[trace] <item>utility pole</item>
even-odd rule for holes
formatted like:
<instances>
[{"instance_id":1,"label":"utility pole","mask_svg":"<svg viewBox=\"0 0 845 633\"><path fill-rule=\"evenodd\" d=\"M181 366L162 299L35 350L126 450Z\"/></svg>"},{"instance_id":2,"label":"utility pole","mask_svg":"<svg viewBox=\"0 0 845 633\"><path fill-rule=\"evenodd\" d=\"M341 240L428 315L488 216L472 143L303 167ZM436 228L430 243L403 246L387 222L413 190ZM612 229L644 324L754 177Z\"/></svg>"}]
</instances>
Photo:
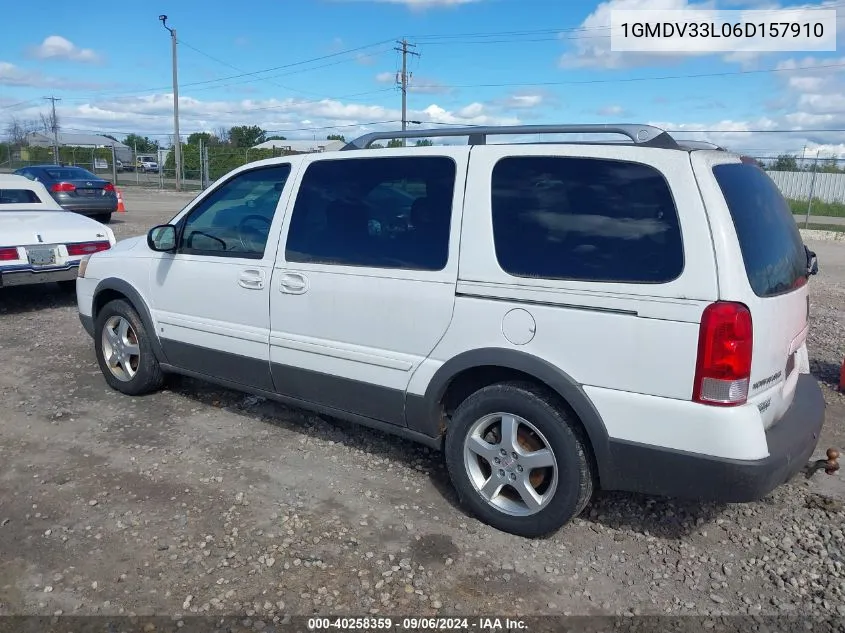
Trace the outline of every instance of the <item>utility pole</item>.
<instances>
[{"instance_id":1,"label":"utility pole","mask_svg":"<svg viewBox=\"0 0 845 633\"><path fill-rule=\"evenodd\" d=\"M177 62L177 39L176 30L171 28L166 25L167 15L160 15L159 18L163 25L171 34L172 52L172 77L174 101L174 131L175 187L176 191L181 191L181 173L182 169L181 152L181 142L179 130L178 89ZM161 168L158 173L163 173Z\"/></svg>"},{"instance_id":2,"label":"utility pole","mask_svg":"<svg viewBox=\"0 0 845 633\"><path fill-rule=\"evenodd\" d=\"M53 96L49 97L44 97L45 100L50 100L52 103L52 111L51 126L53 134L54 148L54 158L56 165L60 164L59 159L58 128L58 125L55 102L62 100Z\"/></svg>"},{"instance_id":3,"label":"utility pole","mask_svg":"<svg viewBox=\"0 0 845 633\"><path fill-rule=\"evenodd\" d=\"M408 54L414 55L419 57L419 53L409 50L409 47L417 47L413 44L409 44L405 38L397 42L401 47L393 49L402 52L402 66L401 75L397 80L401 87L402 97L402 131L405 131L407 126L407 91L409 80L409 75L407 71L407 58ZM403 137L401 146L405 146L406 141Z\"/></svg>"}]
</instances>

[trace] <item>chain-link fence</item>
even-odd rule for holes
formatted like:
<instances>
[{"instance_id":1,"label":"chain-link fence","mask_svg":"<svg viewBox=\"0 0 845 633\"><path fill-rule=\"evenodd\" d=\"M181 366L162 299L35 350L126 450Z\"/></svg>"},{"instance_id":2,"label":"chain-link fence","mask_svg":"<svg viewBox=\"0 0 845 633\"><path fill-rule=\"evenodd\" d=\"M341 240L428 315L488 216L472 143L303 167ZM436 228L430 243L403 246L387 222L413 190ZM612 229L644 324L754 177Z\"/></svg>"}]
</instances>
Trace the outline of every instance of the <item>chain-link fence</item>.
<instances>
[{"instance_id":1,"label":"chain-link fence","mask_svg":"<svg viewBox=\"0 0 845 633\"><path fill-rule=\"evenodd\" d=\"M66 165L79 166L98 176L109 180L117 186L138 186L166 190L176 189L175 152L171 149L148 152L138 151L120 146L100 148L59 146L59 162ZM233 148L229 146L209 146L182 144L181 149L181 177L180 188L184 191L199 191L230 171L247 163L293 153L277 149ZM13 147L7 144L0 144L0 173L10 173L23 167L42 164L56 164L53 147Z\"/></svg>"},{"instance_id":2,"label":"chain-link fence","mask_svg":"<svg viewBox=\"0 0 845 633\"><path fill-rule=\"evenodd\" d=\"M821 222L818 218L845 218L845 159L835 155L802 151L803 152L754 154L749 153L767 172L789 203L793 213L801 218L804 225Z\"/></svg>"}]
</instances>

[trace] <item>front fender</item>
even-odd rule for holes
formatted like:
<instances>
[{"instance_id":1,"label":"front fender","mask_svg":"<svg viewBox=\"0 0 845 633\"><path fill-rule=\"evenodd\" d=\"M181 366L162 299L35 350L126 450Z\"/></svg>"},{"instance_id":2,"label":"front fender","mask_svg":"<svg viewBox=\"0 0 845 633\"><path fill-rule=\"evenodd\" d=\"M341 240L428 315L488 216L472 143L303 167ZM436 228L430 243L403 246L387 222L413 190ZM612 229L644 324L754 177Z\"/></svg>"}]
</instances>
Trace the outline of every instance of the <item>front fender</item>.
<instances>
[{"instance_id":1,"label":"front fender","mask_svg":"<svg viewBox=\"0 0 845 633\"><path fill-rule=\"evenodd\" d=\"M121 295L129 301L138 313L144 326L150 337L150 343L157 360L161 363L168 363L167 358L160 341L149 308L139 292L130 284L124 280L116 278L107 278L100 281L95 288L92 312L92 320L96 322L103 293L107 292Z\"/></svg>"}]
</instances>

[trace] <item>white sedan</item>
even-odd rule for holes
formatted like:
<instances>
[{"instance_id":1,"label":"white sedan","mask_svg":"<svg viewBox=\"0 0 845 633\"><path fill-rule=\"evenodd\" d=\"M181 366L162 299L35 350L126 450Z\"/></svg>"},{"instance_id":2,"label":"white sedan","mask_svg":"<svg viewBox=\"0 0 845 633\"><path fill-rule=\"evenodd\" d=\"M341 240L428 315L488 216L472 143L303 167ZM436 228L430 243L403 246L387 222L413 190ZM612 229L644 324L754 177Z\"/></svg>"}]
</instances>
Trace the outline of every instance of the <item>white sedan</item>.
<instances>
[{"instance_id":1,"label":"white sedan","mask_svg":"<svg viewBox=\"0 0 845 633\"><path fill-rule=\"evenodd\" d=\"M82 215L64 210L51 196L43 184L18 175L0 174L0 288L12 286L57 282L68 291L74 289L80 263L93 253L110 249L115 243L114 233L110 228Z\"/></svg>"}]
</instances>

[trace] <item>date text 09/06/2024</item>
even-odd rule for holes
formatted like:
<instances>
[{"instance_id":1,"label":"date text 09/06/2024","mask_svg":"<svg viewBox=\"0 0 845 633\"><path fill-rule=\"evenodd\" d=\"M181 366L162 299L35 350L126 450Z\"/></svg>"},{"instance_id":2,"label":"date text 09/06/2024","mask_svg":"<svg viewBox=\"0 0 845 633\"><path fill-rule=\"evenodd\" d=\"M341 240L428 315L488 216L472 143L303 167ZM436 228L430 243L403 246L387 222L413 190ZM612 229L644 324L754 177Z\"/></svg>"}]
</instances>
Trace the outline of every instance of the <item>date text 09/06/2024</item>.
<instances>
[{"instance_id":1,"label":"date text 09/06/2024","mask_svg":"<svg viewBox=\"0 0 845 633\"><path fill-rule=\"evenodd\" d=\"M307 628L311 631L385 631L394 630L423 631L427 630L436 631L487 631L492 632L527 630L527 625L523 620L497 617L407 617L399 619L384 617L310 617L307 621Z\"/></svg>"}]
</instances>

